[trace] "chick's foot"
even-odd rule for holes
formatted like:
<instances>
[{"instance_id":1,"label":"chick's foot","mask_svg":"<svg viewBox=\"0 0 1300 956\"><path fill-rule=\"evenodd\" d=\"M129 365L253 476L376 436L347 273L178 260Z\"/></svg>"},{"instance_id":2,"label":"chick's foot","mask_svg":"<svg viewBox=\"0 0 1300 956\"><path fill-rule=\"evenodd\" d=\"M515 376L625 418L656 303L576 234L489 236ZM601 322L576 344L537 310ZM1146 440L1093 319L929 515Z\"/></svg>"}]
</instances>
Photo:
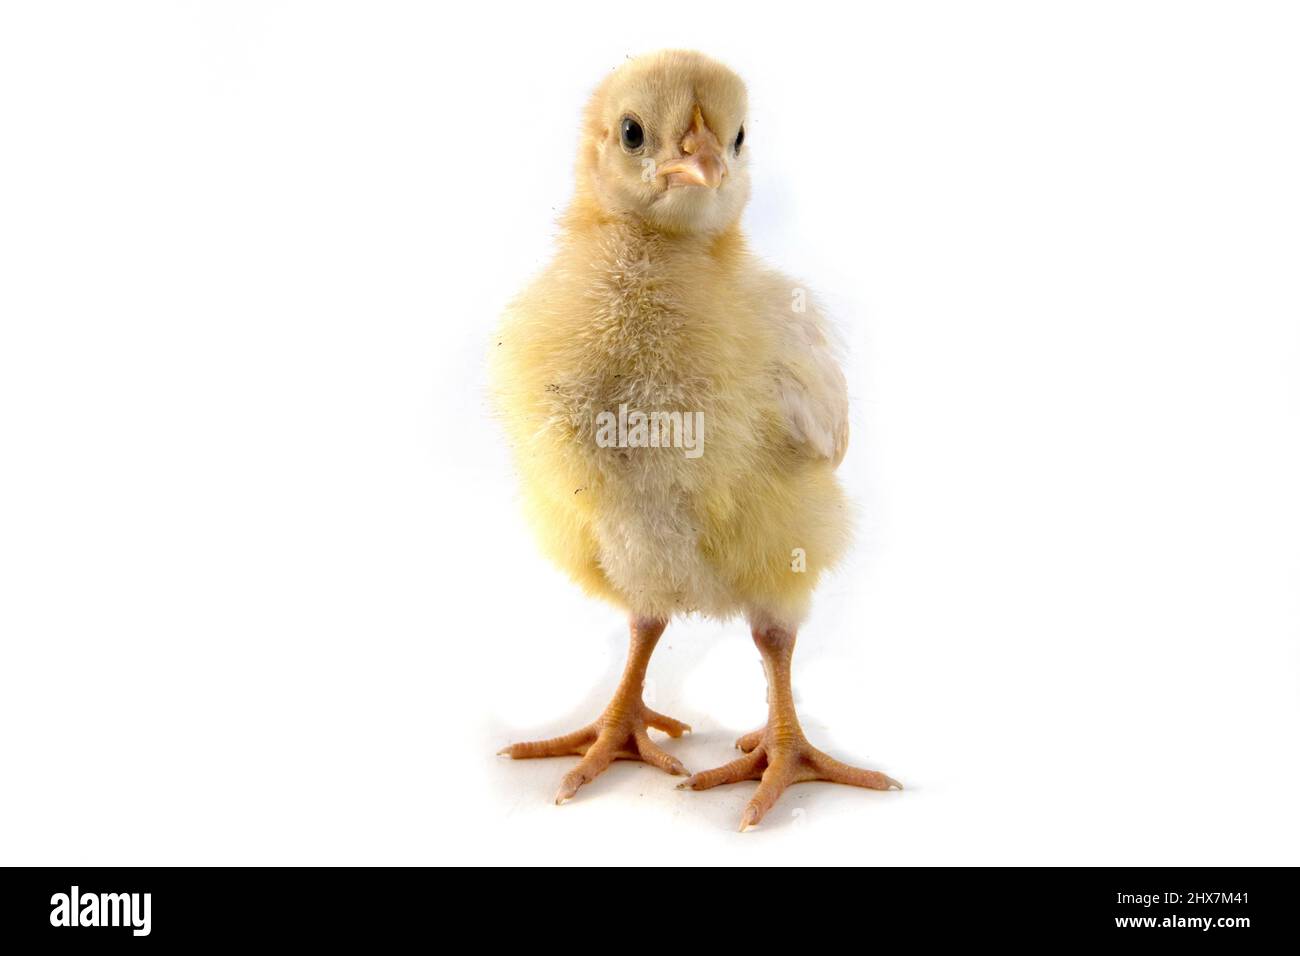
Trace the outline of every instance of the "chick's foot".
<instances>
[{"instance_id":1,"label":"chick's foot","mask_svg":"<svg viewBox=\"0 0 1300 956\"><path fill-rule=\"evenodd\" d=\"M555 799L558 805L572 798L581 787L599 775L616 759L640 760L672 774L681 775L688 773L680 761L649 739L648 729L652 727L676 738L691 730L688 725L650 709L644 704L641 694L651 654L666 625L665 621L634 616L630 622L630 650L623 676L609 705L596 721L572 733L552 739L511 745L498 753L517 759L581 754L582 760L563 779Z\"/></svg>"},{"instance_id":2,"label":"chick's foot","mask_svg":"<svg viewBox=\"0 0 1300 956\"><path fill-rule=\"evenodd\" d=\"M584 758L563 778L555 799L558 805L572 798L580 787L593 780L616 759L640 760L674 775L683 775L688 772L679 759L668 753L649 738L648 729L652 727L675 738L690 730L690 726L647 708L638 696L634 700L622 701L616 699L597 721L569 734L548 740L513 744L499 753L517 759L571 755L580 755Z\"/></svg>"},{"instance_id":3,"label":"chick's foot","mask_svg":"<svg viewBox=\"0 0 1300 956\"><path fill-rule=\"evenodd\" d=\"M719 785L750 780L760 780L758 788L742 814L740 828L742 832L757 825L790 784L812 781L828 781L876 790L903 789L900 783L881 773L854 767L838 761L812 746L803 734L794 705L791 683L791 664L795 641L795 629L765 621L753 625L753 637L762 655L768 686L769 717L765 728L743 735L735 744L745 755L730 763L689 777L678 789L706 790Z\"/></svg>"},{"instance_id":4,"label":"chick's foot","mask_svg":"<svg viewBox=\"0 0 1300 956\"><path fill-rule=\"evenodd\" d=\"M881 773L844 764L812 746L801 733L775 733L766 728L741 737L736 744L746 755L721 767L695 774L679 785L678 789L706 790L720 785L758 779L760 785L742 814L740 828L742 832L757 825L789 785L803 782L820 781L839 783L876 790L902 789L902 784Z\"/></svg>"}]
</instances>

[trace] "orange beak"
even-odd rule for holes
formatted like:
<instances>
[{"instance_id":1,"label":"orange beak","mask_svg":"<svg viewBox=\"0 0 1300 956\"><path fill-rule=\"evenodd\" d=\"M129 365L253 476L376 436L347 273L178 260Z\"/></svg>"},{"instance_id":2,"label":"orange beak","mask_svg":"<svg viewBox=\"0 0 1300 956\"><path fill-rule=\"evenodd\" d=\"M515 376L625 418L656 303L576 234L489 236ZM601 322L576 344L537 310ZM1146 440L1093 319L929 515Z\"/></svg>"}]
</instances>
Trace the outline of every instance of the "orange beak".
<instances>
[{"instance_id":1,"label":"orange beak","mask_svg":"<svg viewBox=\"0 0 1300 956\"><path fill-rule=\"evenodd\" d=\"M695 107L691 125L681 141L680 148L683 155L679 158L668 161L657 168L656 175L666 177L668 187L690 185L717 188L727 172L721 143L704 121L699 105Z\"/></svg>"}]
</instances>

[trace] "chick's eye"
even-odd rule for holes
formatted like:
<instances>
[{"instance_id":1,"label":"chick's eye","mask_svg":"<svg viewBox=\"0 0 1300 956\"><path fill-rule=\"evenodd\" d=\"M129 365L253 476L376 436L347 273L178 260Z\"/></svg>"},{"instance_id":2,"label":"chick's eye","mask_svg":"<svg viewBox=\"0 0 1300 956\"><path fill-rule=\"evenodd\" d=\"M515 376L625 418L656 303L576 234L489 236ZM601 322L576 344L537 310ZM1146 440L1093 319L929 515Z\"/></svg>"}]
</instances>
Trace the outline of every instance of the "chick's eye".
<instances>
[{"instance_id":1,"label":"chick's eye","mask_svg":"<svg viewBox=\"0 0 1300 956\"><path fill-rule=\"evenodd\" d=\"M632 150L638 149L644 144L644 132L640 124L630 117L625 117L621 124L621 142L625 149Z\"/></svg>"},{"instance_id":2,"label":"chick's eye","mask_svg":"<svg viewBox=\"0 0 1300 956\"><path fill-rule=\"evenodd\" d=\"M733 148L735 153L739 154L745 138L745 131L743 125L742 125L739 130L735 139Z\"/></svg>"}]
</instances>

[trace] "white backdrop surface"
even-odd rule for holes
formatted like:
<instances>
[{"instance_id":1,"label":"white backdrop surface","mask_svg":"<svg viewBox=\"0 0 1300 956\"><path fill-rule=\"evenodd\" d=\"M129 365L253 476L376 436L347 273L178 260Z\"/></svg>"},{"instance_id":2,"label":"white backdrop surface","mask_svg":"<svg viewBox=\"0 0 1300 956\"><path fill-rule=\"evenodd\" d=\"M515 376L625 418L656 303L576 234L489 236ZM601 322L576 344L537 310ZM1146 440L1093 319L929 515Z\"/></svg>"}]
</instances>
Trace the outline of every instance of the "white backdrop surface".
<instances>
[{"instance_id":1,"label":"white backdrop surface","mask_svg":"<svg viewBox=\"0 0 1300 956\"><path fill-rule=\"evenodd\" d=\"M1300 176L1298 13L1283 3L703 4L686 18L650 15L639 5L275 3L7 3L0 14L0 759L0 862L35 864L567 862L1256 864L1300 861L1295 745L1300 708ZM623 662L624 624L545 565L522 524L502 437L485 413L483 355L500 307L545 261L569 190L578 113L591 87L627 55L667 46L695 47L732 64L749 82L755 188L745 225L757 251L821 295L848 341L853 441L841 472L862 514L856 550L821 592L796 654L796 688L806 727L823 749L902 779L902 794L808 785L792 789L756 833L733 833L749 784L694 795L645 765L619 764L561 809L549 802L569 760L510 762L492 756L507 741L568 730L598 713ZM693 723L696 733L671 747L693 770L715 765L764 714L763 677L743 624L674 623L650 667L654 707Z\"/></svg>"}]
</instances>

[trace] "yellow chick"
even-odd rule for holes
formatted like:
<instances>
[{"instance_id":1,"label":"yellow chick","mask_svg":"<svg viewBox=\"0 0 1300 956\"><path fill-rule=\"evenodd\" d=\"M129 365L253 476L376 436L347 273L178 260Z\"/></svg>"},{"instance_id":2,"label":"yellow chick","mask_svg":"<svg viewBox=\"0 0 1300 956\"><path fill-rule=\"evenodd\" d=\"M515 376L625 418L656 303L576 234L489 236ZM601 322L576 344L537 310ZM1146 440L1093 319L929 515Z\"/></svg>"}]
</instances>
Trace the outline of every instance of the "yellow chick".
<instances>
[{"instance_id":1,"label":"yellow chick","mask_svg":"<svg viewBox=\"0 0 1300 956\"><path fill-rule=\"evenodd\" d=\"M557 739L514 744L501 752L515 759L578 754L583 758L563 779L556 800L562 804L618 758L641 760L674 774L687 773L681 762L648 737L650 727L678 737L690 727L644 706L641 691L651 653L672 616L694 612L719 618L744 614L766 665L769 712L767 726L736 741L742 758L688 778L682 787L699 790L746 779L761 782L741 817L741 830L756 825L790 783L825 780L882 790L900 786L882 773L846 766L809 745L793 705L790 668L795 636L819 577L842 555L848 541L848 506L835 475L848 439L846 386L820 315L797 284L759 263L748 250L739 223L750 189L746 86L731 70L697 52L665 51L629 61L598 86L585 111L577 164L577 185L553 262L508 308L492 346L495 398L517 458L525 505L546 552L585 589L628 612L632 643L624 675L607 709L592 724Z\"/></svg>"}]
</instances>

